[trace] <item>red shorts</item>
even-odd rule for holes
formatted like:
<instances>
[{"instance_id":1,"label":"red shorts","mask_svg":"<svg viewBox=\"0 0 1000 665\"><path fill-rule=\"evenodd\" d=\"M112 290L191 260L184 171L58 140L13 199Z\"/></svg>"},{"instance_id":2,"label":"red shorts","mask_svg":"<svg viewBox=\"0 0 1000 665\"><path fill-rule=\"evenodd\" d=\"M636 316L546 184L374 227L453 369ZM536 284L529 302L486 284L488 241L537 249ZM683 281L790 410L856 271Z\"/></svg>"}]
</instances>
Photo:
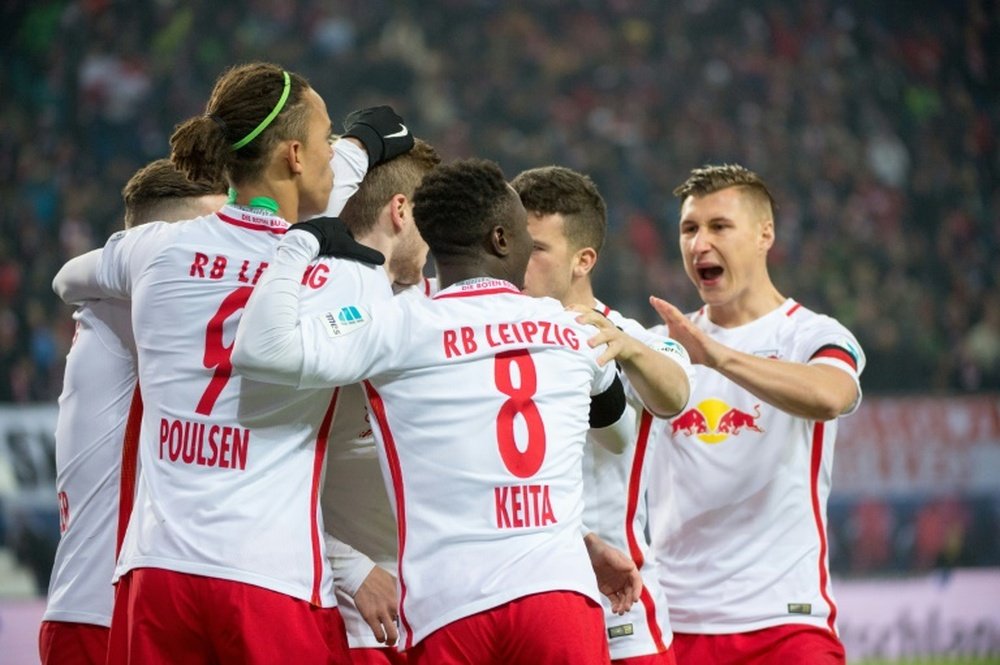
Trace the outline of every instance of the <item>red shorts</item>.
<instances>
[{"instance_id":1,"label":"red shorts","mask_svg":"<svg viewBox=\"0 0 1000 665\"><path fill-rule=\"evenodd\" d=\"M393 647L387 647L383 648L354 648L350 649L351 661L351 665L407 665L408 661L406 652L400 651Z\"/></svg>"},{"instance_id":2,"label":"red shorts","mask_svg":"<svg viewBox=\"0 0 1000 665\"><path fill-rule=\"evenodd\" d=\"M844 665L846 661L845 651L838 637L831 631L803 624L787 624L755 631L733 634L689 634L675 633L672 646L680 663L713 663L717 665L783 665L789 663L800 665Z\"/></svg>"},{"instance_id":3,"label":"red shorts","mask_svg":"<svg viewBox=\"0 0 1000 665\"><path fill-rule=\"evenodd\" d=\"M42 621L39 635L39 652L42 665L104 665L107 658L109 629L103 626L91 624L57 621Z\"/></svg>"},{"instance_id":4,"label":"red shorts","mask_svg":"<svg viewBox=\"0 0 1000 665\"><path fill-rule=\"evenodd\" d=\"M661 653L630 657L619 659L615 659L611 661L611 665L677 665L672 644L665 652Z\"/></svg>"},{"instance_id":5,"label":"red shorts","mask_svg":"<svg viewBox=\"0 0 1000 665\"><path fill-rule=\"evenodd\" d=\"M171 664L180 663L187 665L236 662L261 665L280 662L340 664L350 662L345 626L337 608L317 608L303 600L249 584L153 568L139 568L131 571L118 582L107 663Z\"/></svg>"},{"instance_id":6,"label":"red shorts","mask_svg":"<svg viewBox=\"0 0 1000 665\"><path fill-rule=\"evenodd\" d=\"M435 631L407 652L410 665L551 665L609 665L610 659L604 628L603 608L590 599L574 592L555 591L530 595L455 621Z\"/></svg>"}]
</instances>

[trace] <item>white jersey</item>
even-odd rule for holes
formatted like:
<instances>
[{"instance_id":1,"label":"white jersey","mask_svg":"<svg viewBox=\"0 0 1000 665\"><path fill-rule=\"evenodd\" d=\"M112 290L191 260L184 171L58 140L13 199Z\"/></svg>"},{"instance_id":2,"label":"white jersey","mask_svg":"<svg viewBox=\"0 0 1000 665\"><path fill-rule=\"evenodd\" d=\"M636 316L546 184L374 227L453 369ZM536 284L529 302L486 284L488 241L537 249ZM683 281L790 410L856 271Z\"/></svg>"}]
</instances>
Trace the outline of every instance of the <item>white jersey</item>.
<instances>
[{"instance_id":1,"label":"white jersey","mask_svg":"<svg viewBox=\"0 0 1000 665\"><path fill-rule=\"evenodd\" d=\"M614 379L614 364L598 367L599 351L586 345L594 330L581 324L554 299L530 299L506 281L491 279L468 280L440 291L433 299L404 297L377 304L370 310L348 303L321 316L288 321L288 299L298 297L290 288L301 263L293 254L308 256L307 240L287 239L240 332L238 360L246 373L279 381L295 380L304 388L348 384L370 376L365 385L387 489L396 514L399 557L397 572L404 649L451 622L526 595L555 590L575 591L597 600L596 580L582 539L582 457L588 423L590 395L605 391ZM254 320L272 321L272 331L250 325Z\"/></svg>"},{"instance_id":2,"label":"white jersey","mask_svg":"<svg viewBox=\"0 0 1000 665\"><path fill-rule=\"evenodd\" d=\"M235 330L244 305L288 225L283 219L227 206L218 213L178 224L154 223L112 237L102 255L98 279L108 294L133 298L133 319L145 407L140 452L142 467L136 502L116 574L140 567L153 567L253 584L327 607L334 605L332 577L326 564L318 499L329 421L336 404L336 390L319 399L247 380L232 372L230 357ZM319 291L334 281L320 263L301 278L307 289Z\"/></svg>"},{"instance_id":3,"label":"white jersey","mask_svg":"<svg viewBox=\"0 0 1000 665\"><path fill-rule=\"evenodd\" d=\"M652 540L662 583L670 603L670 616L674 631L686 633L739 633L789 623L807 624L835 631L836 607L830 588L826 531L826 505L830 490L837 421L820 422L792 416L768 404L711 369L699 367L688 409L665 425L658 441L649 496ZM789 299L774 311L750 323L731 329L714 326L702 310L690 316L693 322L715 340L745 353L792 362L830 365L846 371L856 383L866 361L853 335L835 320L815 313Z\"/></svg>"},{"instance_id":4,"label":"white jersey","mask_svg":"<svg viewBox=\"0 0 1000 665\"><path fill-rule=\"evenodd\" d=\"M656 563L650 556L646 533L647 523L646 493L653 449L649 435L654 418L642 405L634 391L628 390L629 403L622 421L614 426L626 443L622 453L611 452L596 439L601 430L591 430L583 461L585 501L584 523L607 543L629 554L640 570L644 583L640 600L624 615L614 614L609 598L601 597L612 660L666 652L672 638L666 598L659 584ZM625 332L655 348L662 349L683 367L693 384L693 371L685 350L673 340L647 332L639 323L599 302L595 308Z\"/></svg>"},{"instance_id":5,"label":"white jersey","mask_svg":"<svg viewBox=\"0 0 1000 665\"><path fill-rule=\"evenodd\" d=\"M74 314L76 329L73 344L67 356L55 434L56 450L56 487L60 512L60 538L52 571L44 620L72 622L110 626L113 602L112 578L114 570L123 438L136 383L135 343L131 332L130 303L121 299L83 303Z\"/></svg>"},{"instance_id":6,"label":"white jersey","mask_svg":"<svg viewBox=\"0 0 1000 665\"><path fill-rule=\"evenodd\" d=\"M327 471L322 497L322 508L327 531L335 539L355 550L353 558L333 557L336 597L346 628L349 645L353 648L380 648L385 646L379 643L355 604L353 596L373 566L378 565L395 576L397 567L396 522L382 476L373 432L361 383L341 388L341 402L330 430ZM425 278L418 284L405 289L397 295L407 297L427 297L437 292L436 279Z\"/></svg>"}]
</instances>

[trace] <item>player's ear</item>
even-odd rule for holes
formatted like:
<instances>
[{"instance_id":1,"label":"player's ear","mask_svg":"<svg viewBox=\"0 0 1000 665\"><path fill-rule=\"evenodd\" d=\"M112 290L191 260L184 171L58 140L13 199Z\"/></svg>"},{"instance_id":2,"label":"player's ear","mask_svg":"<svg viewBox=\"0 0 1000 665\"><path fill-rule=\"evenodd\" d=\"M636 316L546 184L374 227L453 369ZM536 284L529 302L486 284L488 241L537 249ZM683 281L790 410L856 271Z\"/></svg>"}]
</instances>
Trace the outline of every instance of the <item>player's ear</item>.
<instances>
[{"instance_id":1,"label":"player's ear","mask_svg":"<svg viewBox=\"0 0 1000 665\"><path fill-rule=\"evenodd\" d=\"M773 246L775 239L774 224L773 220L769 217L764 219L760 222L760 230L759 241L761 250L765 253Z\"/></svg>"},{"instance_id":2,"label":"player's ear","mask_svg":"<svg viewBox=\"0 0 1000 665\"><path fill-rule=\"evenodd\" d=\"M296 174L300 174L304 172L303 157L303 146L302 142L295 140L291 140L284 143L280 149L282 157L286 162L291 173Z\"/></svg>"},{"instance_id":3,"label":"player's ear","mask_svg":"<svg viewBox=\"0 0 1000 665\"><path fill-rule=\"evenodd\" d=\"M510 252L510 240L508 231L503 226L497 225L492 228L489 237L489 247L496 256L503 257L507 256Z\"/></svg>"},{"instance_id":4,"label":"player's ear","mask_svg":"<svg viewBox=\"0 0 1000 665\"><path fill-rule=\"evenodd\" d=\"M576 252L573 259L573 275L576 277L585 277L593 270L597 259L597 251L590 247L585 247Z\"/></svg>"},{"instance_id":5,"label":"player's ear","mask_svg":"<svg viewBox=\"0 0 1000 665\"><path fill-rule=\"evenodd\" d=\"M408 204L408 199L404 194L398 193L392 196L388 204L390 218L392 222L394 231L397 233L403 232L407 226L413 224L412 209Z\"/></svg>"}]
</instances>

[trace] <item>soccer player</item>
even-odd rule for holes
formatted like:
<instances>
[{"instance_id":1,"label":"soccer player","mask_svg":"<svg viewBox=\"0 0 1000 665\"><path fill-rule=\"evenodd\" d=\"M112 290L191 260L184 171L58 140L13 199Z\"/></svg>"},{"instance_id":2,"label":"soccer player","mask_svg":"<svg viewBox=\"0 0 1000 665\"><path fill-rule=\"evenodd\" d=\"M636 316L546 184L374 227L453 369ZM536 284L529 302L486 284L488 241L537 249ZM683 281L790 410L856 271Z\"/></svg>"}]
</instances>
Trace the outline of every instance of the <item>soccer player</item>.
<instances>
[{"instance_id":1,"label":"soccer player","mask_svg":"<svg viewBox=\"0 0 1000 665\"><path fill-rule=\"evenodd\" d=\"M251 299L237 335L232 362L248 377L303 387L346 384L364 378L384 475L396 514L399 553L400 623L412 663L607 663L608 659L593 563L606 591L628 605L638 594L632 562L610 583L603 573L611 547L582 534L581 459L588 425L615 422L624 410L624 395L610 360L615 356L627 368L645 364L658 354L642 344L600 347L611 333L594 334L553 299L531 299L520 292L531 247L524 208L494 162L467 159L439 167L426 176L414 195L414 217L434 256L442 289L434 298L396 298L368 309L347 303L322 315L300 320L295 315L299 294L295 277L321 249L307 234L290 233L279 245L273 264ZM660 410L669 400L659 385L647 398Z\"/></svg>"},{"instance_id":2,"label":"soccer player","mask_svg":"<svg viewBox=\"0 0 1000 665\"><path fill-rule=\"evenodd\" d=\"M333 186L332 159L344 158L346 172L358 173L413 146L412 138L387 106L357 115L345 134L364 144L365 151L348 139L339 141L336 156L330 143L331 123L322 98L302 77L267 62L232 67L218 79L204 113L181 124L171 137L172 161L192 178L226 176L233 201L215 214L171 225L151 224L112 237L98 254L94 273L68 280L63 291L131 299L144 408L140 450L142 469L136 502L116 572L121 577L112 624L109 662L198 663L345 662L349 657L325 552L318 498L333 399L305 404L233 372L230 360L233 335L242 310L280 238L294 222L326 211ZM370 258L379 254L356 245L342 228L324 234L326 253L335 253L339 244ZM318 291L327 281L321 271L301 272L297 280ZM80 265L63 269L76 276Z\"/></svg>"},{"instance_id":3,"label":"soccer player","mask_svg":"<svg viewBox=\"0 0 1000 665\"><path fill-rule=\"evenodd\" d=\"M60 540L56 553L40 635L40 653L42 664L103 664L107 657L107 643L113 603L112 579L115 565L118 527L128 516L119 514L119 490L123 491L128 506L134 490L134 474L122 479L122 462L134 469L136 439L132 439L123 456L123 442L136 384L135 342L132 334L129 301L106 299L81 303L73 315L77 327L67 359L56 427L56 488L60 514ZM225 204L226 188L223 180L191 182L165 158L148 164L133 175L122 191L125 209L124 224L126 229L157 220L168 222L192 218L217 210ZM141 412L141 399L133 407Z\"/></svg>"},{"instance_id":4,"label":"soccer player","mask_svg":"<svg viewBox=\"0 0 1000 665\"><path fill-rule=\"evenodd\" d=\"M780 293L769 277L766 258L775 238L774 203L766 185L756 174L736 164L698 168L674 191L681 201L679 239L685 270L706 305L687 317L663 300L651 299L673 338L684 344L697 368L696 385L687 410L671 421L657 447L649 496L652 539L661 581L668 596L677 662L730 664L843 663L846 657L836 631L836 608L830 588L826 528L826 503L830 491L837 418L855 411L861 400L859 377L866 361L853 335L834 319L813 312Z\"/></svg>"},{"instance_id":5,"label":"soccer player","mask_svg":"<svg viewBox=\"0 0 1000 665\"><path fill-rule=\"evenodd\" d=\"M335 590L346 628L354 665L405 663L403 654L393 646L398 638L396 623L397 603L395 576L397 548L395 522L382 478L361 384L340 388L329 432L327 468L321 502L325 527L329 535L328 554L333 565ZM437 152L427 143L417 139L412 150L372 168L339 215L358 242L383 252L386 266L370 271L383 285L376 298L388 299L394 290L416 287L421 298L425 283L422 273L428 250L413 221L413 195L422 178L440 162ZM345 301L371 303L362 301L364 294L355 290L354 280L344 278L344 272L355 269L340 260L320 257L310 265L330 269L330 284L319 298L310 298L304 285L299 317L322 314L331 304ZM329 401L329 389L318 391Z\"/></svg>"},{"instance_id":6,"label":"soccer player","mask_svg":"<svg viewBox=\"0 0 1000 665\"><path fill-rule=\"evenodd\" d=\"M653 417L640 402L632 399L622 422L610 431L593 431L591 437L620 436L623 443L612 452L606 445L588 445L584 456L585 524L609 544L630 553L644 579L641 600L624 615L617 615L606 597L602 601L612 663L634 665L660 663L667 665L674 663L666 598L658 585L655 563L650 559L647 539L646 486L653 448L648 438ZM511 181L528 213L528 227L534 246L525 277L525 292L534 296L550 296L566 306L578 305L596 310L619 327L663 352L665 361L659 371L671 373L678 392L670 416L676 415L686 405L692 369L684 348L669 338L648 334L639 323L620 314L595 298L590 278L606 236L606 204L591 178L565 167L549 166L524 171Z\"/></svg>"}]
</instances>

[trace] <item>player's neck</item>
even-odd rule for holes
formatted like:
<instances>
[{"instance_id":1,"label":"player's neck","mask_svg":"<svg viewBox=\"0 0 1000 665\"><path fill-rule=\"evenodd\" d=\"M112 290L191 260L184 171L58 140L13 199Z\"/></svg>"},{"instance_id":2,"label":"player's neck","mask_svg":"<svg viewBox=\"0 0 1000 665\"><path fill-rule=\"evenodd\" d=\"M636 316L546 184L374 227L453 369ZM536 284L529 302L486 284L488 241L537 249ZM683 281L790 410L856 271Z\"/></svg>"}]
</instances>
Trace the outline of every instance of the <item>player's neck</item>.
<instances>
[{"instance_id":1,"label":"player's neck","mask_svg":"<svg viewBox=\"0 0 1000 665\"><path fill-rule=\"evenodd\" d=\"M504 264L487 260L470 260L463 257L435 257L439 286L442 290L462 281L484 277L504 280L512 283L519 289L523 287L523 274L519 279L514 276L510 275Z\"/></svg>"},{"instance_id":2,"label":"player's neck","mask_svg":"<svg viewBox=\"0 0 1000 665\"><path fill-rule=\"evenodd\" d=\"M766 287L748 291L724 303L710 304L706 305L706 314L711 322L723 328L734 328L754 321L770 313L782 305L786 298L768 281Z\"/></svg>"},{"instance_id":3,"label":"player's neck","mask_svg":"<svg viewBox=\"0 0 1000 665\"><path fill-rule=\"evenodd\" d=\"M389 278L389 282L394 282L396 277L392 267L395 263L392 261L395 244L391 238L380 232L378 224L369 231L363 235L359 235L356 239L358 243L381 252L385 258L384 268Z\"/></svg>"},{"instance_id":4,"label":"player's neck","mask_svg":"<svg viewBox=\"0 0 1000 665\"><path fill-rule=\"evenodd\" d=\"M247 208L260 209L270 214L274 214L291 223L298 222L298 199L294 192L284 192L279 188L273 187L266 183L255 183L238 186L234 205ZM264 206L255 205L255 201L263 201L273 202L277 207L277 211L274 211L271 204Z\"/></svg>"},{"instance_id":5,"label":"player's neck","mask_svg":"<svg viewBox=\"0 0 1000 665\"><path fill-rule=\"evenodd\" d=\"M597 301L594 295L591 283L589 278L574 280L566 293L560 300L563 305L567 307L574 305L581 305L585 307L591 308L595 307Z\"/></svg>"}]
</instances>

